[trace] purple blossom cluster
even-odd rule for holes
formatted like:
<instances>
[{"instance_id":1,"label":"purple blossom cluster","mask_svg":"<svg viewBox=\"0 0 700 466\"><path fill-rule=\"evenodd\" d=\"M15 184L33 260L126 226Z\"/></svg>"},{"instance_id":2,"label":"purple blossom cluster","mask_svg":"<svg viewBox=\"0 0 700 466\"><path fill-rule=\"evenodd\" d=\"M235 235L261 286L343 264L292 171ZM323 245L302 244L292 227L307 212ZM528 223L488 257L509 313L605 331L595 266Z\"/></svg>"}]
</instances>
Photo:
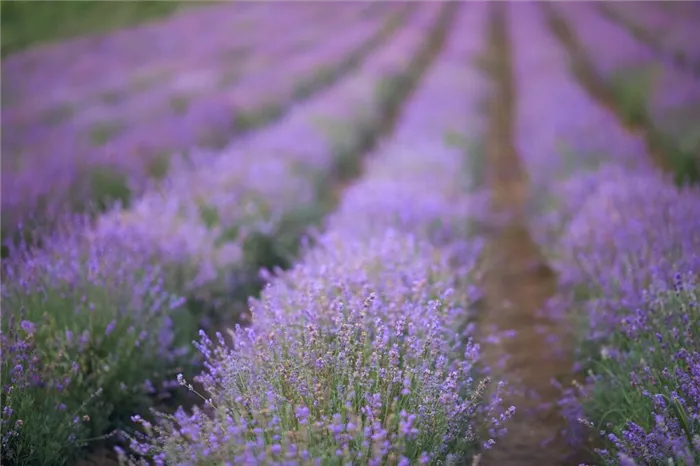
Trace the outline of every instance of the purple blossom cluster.
<instances>
[{"instance_id":1,"label":"purple blossom cluster","mask_svg":"<svg viewBox=\"0 0 700 466\"><path fill-rule=\"evenodd\" d=\"M566 391L561 405L572 418L590 418L593 426L603 431L609 447L598 452L608 464L663 464L670 458L680 464L695 464L700 457L696 438L700 432L697 391L698 370L696 301L700 268L700 210L700 193L695 189L679 190L666 178L653 173L633 175L619 172L614 175L601 171L598 185L569 227L560 244L560 267L568 271L570 283L576 286L570 305L587 318L581 332L579 365L588 375L584 385Z\"/></svg>"},{"instance_id":2,"label":"purple blossom cluster","mask_svg":"<svg viewBox=\"0 0 700 466\"><path fill-rule=\"evenodd\" d=\"M254 328L231 331L234 344L212 345L205 336L199 347L208 359L208 370L195 381L204 387L211 417L196 409L190 416L181 411L168 424L153 428L150 442L133 438L132 451L152 454L156 464L230 461L235 464L340 464L348 461L369 464L429 462L450 454L470 454L475 447L478 425L473 424L486 386L472 381L478 348L448 325L460 312L462 298L454 286L446 258L427 243L396 233L389 232L368 242L328 236L291 272L276 279L253 305ZM510 413L488 412L496 430Z\"/></svg>"},{"instance_id":3,"label":"purple blossom cluster","mask_svg":"<svg viewBox=\"0 0 700 466\"><path fill-rule=\"evenodd\" d=\"M199 45L167 50L156 56L157 50L134 57L127 55L134 46L130 39L105 56L125 67L131 74L117 76L113 88L92 91L83 82L85 75L75 75L68 66L67 77L46 82L45 76L55 76L42 68L43 74L22 63L21 57L10 57L3 73L9 82L2 94L19 95L17 105L3 106L3 122L7 129L3 142L3 222L10 230L20 221L60 218L62 212L93 202L99 207L114 200L128 201L147 187L149 178L163 176L168 170L171 155L199 146L219 147L241 133L280 116L295 100L308 96L313 90L330 84L339 74L360 62L369 52L392 34L409 8L402 6L347 4L329 16L327 6L283 5L289 14L260 12L257 19L221 11L212 24L202 22L201 14L176 18L145 34L155 36L155 44L163 42L158 35L178 27L177 37L190 37L189 42ZM30 91L21 99L23 87L39 86L42 82L65 100L51 109L35 108L30 100L40 91ZM295 26L320 16L329 17L324 26L304 29ZM245 23L255 20L255 33L231 23L231 17ZM89 50L80 56L102 62L99 50ZM105 83L98 73L112 68L95 66L92 81ZM132 81L143 81L148 74L150 83L138 89ZM51 174L46 180L37 181L37 173ZM32 85L34 72L43 77ZM346 31L342 34L330 34L341 27ZM245 40L230 35L235 29ZM191 40L192 33L207 40ZM64 53L59 50L46 52L60 56ZM280 43L269 37L285 37ZM231 47L248 50L233 53ZM40 99L36 105L44 105L48 99ZM76 95L76 88L89 95ZM131 61L143 61L141 68ZM200 35L205 24L209 31ZM213 9L234 8L229 5Z\"/></svg>"},{"instance_id":4,"label":"purple blossom cluster","mask_svg":"<svg viewBox=\"0 0 700 466\"><path fill-rule=\"evenodd\" d=\"M18 323L14 315L2 326L10 330L0 332L0 353L2 357L0 377L1 388L0 399L2 407L0 414L0 447L4 459L15 464L30 464L41 457L43 451L35 446L47 440L56 453L68 460L73 459L73 450L87 439L90 429L85 419L81 419L83 409L69 410L70 399L69 394L79 370L79 365L64 355L50 358L42 357L35 336L37 326L20 314Z\"/></svg>"},{"instance_id":5,"label":"purple blossom cluster","mask_svg":"<svg viewBox=\"0 0 700 466\"><path fill-rule=\"evenodd\" d=\"M456 264L451 246L466 237L438 235L431 228L437 220L466 222L465 213L454 210L452 204L468 206L459 184L468 183L467 158L460 149L441 147L435 138L449 130L478 131L476 101L481 85L477 73L465 69L470 58L480 49L485 7L471 6L461 9L437 63L413 95L394 135L369 160L364 177L348 190L326 228L296 266L271 278L260 299L251 299L252 327L230 330L230 341L218 333L214 342L203 333L198 347L206 359L206 370L194 380L202 389L206 407L188 413L183 409L154 423L135 417L146 433L131 436L130 453L120 450L121 459L131 464L147 464L145 457L157 464L427 464L471 458L480 448L489 448L505 431L503 424L515 410L501 406L500 386L487 398L485 379L477 383L479 347L470 338L471 327L464 327L471 299L468 281L474 271L462 261ZM424 122L431 140L416 146L414 127ZM366 209L365 188L387 202ZM423 188L436 179L430 201L422 203ZM394 199L414 205L410 212L393 203ZM437 105L450 96L462 105ZM179 383L193 391L199 390L182 376ZM479 244L471 244L471 260L476 256ZM418 160L430 152L432 164Z\"/></svg>"},{"instance_id":6,"label":"purple blossom cluster","mask_svg":"<svg viewBox=\"0 0 700 466\"><path fill-rule=\"evenodd\" d=\"M157 395L165 395L177 367L193 358L185 340L177 340L186 316L183 308L184 300L167 290L158 268L144 261L144 243L126 242L118 234L87 243L84 236L87 220L78 218L52 235L42 237L42 249L21 245L10 258L3 261L1 287L3 310L1 323L2 357L3 457L19 464L33 464L61 456L60 451L72 458L87 438L103 434L115 425L120 414L149 406ZM90 421L72 423L73 418L79 415Z\"/></svg>"}]
</instances>

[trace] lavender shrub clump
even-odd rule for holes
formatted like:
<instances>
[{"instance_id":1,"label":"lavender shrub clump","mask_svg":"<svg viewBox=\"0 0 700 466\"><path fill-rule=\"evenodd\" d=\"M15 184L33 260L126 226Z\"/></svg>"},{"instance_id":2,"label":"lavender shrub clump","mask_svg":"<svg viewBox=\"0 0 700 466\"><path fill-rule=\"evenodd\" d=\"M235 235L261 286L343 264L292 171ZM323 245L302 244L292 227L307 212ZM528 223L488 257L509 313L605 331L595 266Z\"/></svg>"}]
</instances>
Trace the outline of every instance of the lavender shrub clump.
<instances>
[{"instance_id":1,"label":"lavender shrub clump","mask_svg":"<svg viewBox=\"0 0 700 466\"><path fill-rule=\"evenodd\" d=\"M15 464L51 464L50 456L54 455L62 462L75 460L79 449L90 436L90 418L86 413L93 399L75 399L70 391L81 367L64 354L43 357L35 338L36 326L32 321L24 320L21 312L5 318L0 336L0 352L2 359L0 366L1 401L2 409L0 416L0 448L4 459ZM100 396L99 390L93 395Z\"/></svg>"},{"instance_id":2,"label":"lavender shrub clump","mask_svg":"<svg viewBox=\"0 0 700 466\"><path fill-rule=\"evenodd\" d=\"M137 244L121 243L118 236L107 238L101 243L86 243L82 237L86 221L78 219L67 228L43 239L43 249L25 247L2 265L2 370L1 375L3 457L15 464L61 464L75 456L88 439L104 434L124 420L119 415L148 407L158 395L166 395L176 368L188 358L189 346L177 347L178 329L175 323L183 324L183 299L166 291L158 268L143 262L143 252Z\"/></svg>"},{"instance_id":3,"label":"lavender shrub clump","mask_svg":"<svg viewBox=\"0 0 700 466\"><path fill-rule=\"evenodd\" d=\"M585 383L567 391L561 405L571 421L581 423L580 434L589 426L602 431L606 448L597 451L605 464L668 464L669 457L678 464L694 464L699 458L698 386L697 297L700 268L700 192L695 188L678 189L667 178L651 172L611 176L601 169L597 187L584 204L562 238L559 267L569 275L567 279L574 287L571 304L584 318L579 319L579 367L587 376Z\"/></svg>"},{"instance_id":4,"label":"lavender shrub clump","mask_svg":"<svg viewBox=\"0 0 700 466\"><path fill-rule=\"evenodd\" d=\"M591 400L583 404L589 418L598 420L609 447L597 451L605 464L667 464L673 459L674 464L693 465L700 461L700 346L698 341L700 316L697 308L700 295L700 284L696 274L677 275L667 289L656 289L648 294L644 303L634 311L621 316L618 330L603 350L602 361L594 364L586 395Z\"/></svg>"},{"instance_id":5,"label":"lavender shrub clump","mask_svg":"<svg viewBox=\"0 0 700 466\"><path fill-rule=\"evenodd\" d=\"M552 250L548 247L576 213L586 195L599 179L593 175L602 166L606 166L605 171L634 170L647 169L649 165L643 138L628 133L616 119L614 114L593 101L568 70L566 51L548 29L542 11L534 4L523 3L511 6L514 12L511 23L514 71L517 96L515 141L532 184L530 211L533 218L533 233L547 253ZM566 112L565 108L576 108L577 112Z\"/></svg>"},{"instance_id":6,"label":"lavender shrub clump","mask_svg":"<svg viewBox=\"0 0 700 466\"><path fill-rule=\"evenodd\" d=\"M344 198L336 214L329 219L328 228L297 266L272 278L260 299L251 299L252 327L231 330L231 344L219 333L213 342L204 333L198 347L206 359L206 371L193 381L204 389L205 408L163 417L157 425L135 417L146 433L132 435L129 453L120 450L121 459L128 464L147 464L147 458L157 464L443 464L470 458L482 448L489 448L505 431L503 425L515 409L502 407L499 386L487 401L483 401L488 378L477 383L479 349L462 326L470 301L468 282L475 270L455 274L453 250L447 244L459 240L434 237L428 225L436 220L435 212L450 212L452 182L460 179L464 172L452 170L442 197L439 190L435 192L433 209L408 221L389 215L396 207L389 202L384 216L351 208L363 199L352 194ZM389 198L402 181L416 180L420 173L399 169L397 184L385 184L375 167L403 166L402 152L391 143L376 154L367 176L356 185L382 187ZM418 101L433 105L434 97L447 90L432 86L419 89L408 111L415 119L424 112ZM436 159L435 170L458 166L459 151L444 152ZM456 34L446 48L462 60ZM440 122L450 114L463 115L464 110L435 111ZM345 229L351 217L365 226ZM181 376L180 383L195 392L197 388ZM457 95L469 90L468 84L460 82ZM471 23L463 12L456 23ZM427 77L440 82L440 71ZM467 10L479 18L480 7ZM426 166L427 179L437 175ZM411 133L398 130L399 140ZM404 193L410 199L418 193Z\"/></svg>"},{"instance_id":7,"label":"lavender shrub clump","mask_svg":"<svg viewBox=\"0 0 700 466\"><path fill-rule=\"evenodd\" d=\"M501 412L498 394L485 406L480 405L485 385L475 383L473 365L478 357L478 347L451 328L452 316L460 314L460 294L454 290L445 258L429 244L392 232L368 242L330 236L300 265L271 284L259 301L253 301L253 329L236 328L232 333L233 347L227 347L221 336L219 347L204 337L198 347L207 357L207 371L196 380L205 387L206 403L214 415L196 409L190 416L181 411L158 426L142 422L150 438L134 437L130 448L137 453L150 455L157 464L217 464L227 461L234 464L343 464L349 461L364 464L438 464L449 456L461 457L474 454L479 426L473 423L477 413L493 418L490 425L482 426L496 436L511 411ZM143 463L135 457L132 464Z\"/></svg>"}]
</instances>

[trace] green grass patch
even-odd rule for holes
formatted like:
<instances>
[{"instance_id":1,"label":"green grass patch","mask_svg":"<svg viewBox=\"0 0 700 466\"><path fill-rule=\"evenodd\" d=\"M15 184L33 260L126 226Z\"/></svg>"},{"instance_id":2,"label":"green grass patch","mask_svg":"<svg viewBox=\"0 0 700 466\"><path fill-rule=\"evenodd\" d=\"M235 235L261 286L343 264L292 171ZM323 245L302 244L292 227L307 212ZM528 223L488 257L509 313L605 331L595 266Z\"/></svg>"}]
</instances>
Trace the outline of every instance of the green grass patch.
<instances>
[{"instance_id":1,"label":"green grass patch","mask_svg":"<svg viewBox=\"0 0 700 466\"><path fill-rule=\"evenodd\" d=\"M150 177L156 180L163 180L167 175L170 169L170 160L171 154L167 151L162 151L151 158L146 164L146 169L149 176Z\"/></svg>"},{"instance_id":2,"label":"green grass patch","mask_svg":"<svg viewBox=\"0 0 700 466\"><path fill-rule=\"evenodd\" d=\"M237 113L234 118L234 128L240 131L247 131L261 126L275 119L281 115L284 109L279 105L275 103L271 103L259 108L248 110L244 110Z\"/></svg>"},{"instance_id":3,"label":"green grass patch","mask_svg":"<svg viewBox=\"0 0 700 466\"><path fill-rule=\"evenodd\" d=\"M99 96L100 100L106 104L111 105L115 105L125 100L126 95L123 91L117 90L109 90L111 91L106 91Z\"/></svg>"},{"instance_id":4,"label":"green grass patch","mask_svg":"<svg viewBox=\"0 0 700 466\"><path fill-rule=\"evenodd\" d=\"M83 35L107 32L167 16L182 8L211 3L204 1L96 1L92 0L84 1L21 1L7 0L0 3L1 46L0 53L3 57L34 45L71 38Z\"/></svg>"}]
</instances>

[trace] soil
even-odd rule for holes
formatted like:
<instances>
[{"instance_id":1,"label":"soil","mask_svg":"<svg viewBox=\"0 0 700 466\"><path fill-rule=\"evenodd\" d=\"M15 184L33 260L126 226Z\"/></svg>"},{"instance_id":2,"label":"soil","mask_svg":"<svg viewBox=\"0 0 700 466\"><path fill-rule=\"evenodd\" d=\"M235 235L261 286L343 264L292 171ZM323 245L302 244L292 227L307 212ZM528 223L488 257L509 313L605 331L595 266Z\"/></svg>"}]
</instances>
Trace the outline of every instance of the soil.
<instances>
[{"instance_id":1,"label":"soil","mask_svg":"<svg viewBox=\"0 0 700 466\"><path fill-rule=\"evenodd\" d=\"M579 464L579 458L566 458L572 453L559 434L565 422L556 412L556 402L561 394L551 384L552 378L570 382L573 377L570 347L553 352L553 344L546 339L548 335L561 335L563 331L552 321L537 315L547 299L556 293L557 277L546 263L528 231L524 209L529 183L513 143L513 124L515 99L504 3L493 3L490 27L489 69L493 82L493 92L489 107L489 123L487 138L487 168L494 213L506 214L507 224L498 226L491 238L483 258L484 275L482 284L485 294L485 308L478 322L485 337L492 328L500 330L516 329L517 335L494 344L482 344L485 361L491 368L493 381L504 380L512 386L525 387L525 392L504 396L506 405L516 405L516 416L508 424L508 435L482 457L479 464L486 466L554 465ZM549 403L552 407L540 410L542 403Z\"/></svg>"}]
</instances>

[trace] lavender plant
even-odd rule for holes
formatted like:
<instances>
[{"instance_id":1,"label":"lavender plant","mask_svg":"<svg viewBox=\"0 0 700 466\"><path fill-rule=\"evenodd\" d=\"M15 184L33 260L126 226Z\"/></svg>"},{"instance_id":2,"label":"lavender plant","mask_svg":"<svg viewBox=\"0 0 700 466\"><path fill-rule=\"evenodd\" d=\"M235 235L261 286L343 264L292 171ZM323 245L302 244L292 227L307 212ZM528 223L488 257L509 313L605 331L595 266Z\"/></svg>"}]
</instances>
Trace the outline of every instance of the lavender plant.
<instances>
[{"instance_id":1,"label":"lavender plant","mask_svg":"<svg viewBox=\"0 0 700 466\"><path fill-rule=\"evenodd\" d=\"M85 221L76 220L66 230L44 238L42 250L26 246L3 263L2 301L3 364L2 381L3 418L5 437L3 457L21 464L61 464L77 454L88 438L106 434L124 419L124 415L151 405L156 396L166 394L169 387L167 383L188 353L186 345L178 349L177 342L188 323L182 299L166 290L158 268L144 261L144 252L137 243L125 242L116 235L101 238L104 242L91 242L84 237ZM79 413L85 420L73 426L72 419Z\"/></svg>"},{"instance_id":2,"label":"lavender plant","mask_svg":"<svg viewBox=\"0 0 700 466\"><path fill-rule=\"evenodd\" d=\"M490 401L482 400L487 381L476 383L474 366L479 354L478 346L452 328L453 318L461 313L460 293L453 288L445 258L433 247L406 236L390 233L366 242L334 235L309 254L303 263L281 276L266 289L261 299L252 301L254 327L247 329L238 327L230 333L234 342L228 346L220 334L215 344L204 335L198 347L207 359L207 370L195 380L205 388L206 409L196 409L189 415L182 410L155 425L135 417L146 433L131 437L131 455L121 452L122 461L131 464L148 464L147 457L156 464L346 464L437 464L469 457L482 447L489 448L503 431L502 424L513 412L513 408L502 410L498 390ZM195 387L179 376L180 383L194 391ZM485 415L488 422L481 424L476 420Z\"/></svg>"},{"instance_id":3,"label":"lavender plant","mask_svg":"<svg viewBox=\"0 0 700 466\"><path fill-rule=\"evenodd\" d=\"M82 393L73 394L72 389L81 368L64 353L54 354L43 354L37 347L36 335L37 324L24 319L22 313L12 313L0 334L0 352L2 359L0 366L0 404L2 408L0 415L0 452L2 460L16 465L60 465L69 463L77 458L79 452L90 436L90 418L87 412L93 396L83 399L78 398ZM99 390L94 396L99 396Z\"/></svg>"},{"instance_id":4,"label":"lavender plant","mask_svg":"<svg viewBox=\"0 0 700 466\"><path fill-rule=\"evenodd\" d=\"M696 274L678 275L667 289L648 293L645 304L623 319L605 349L603 354L592 367L592 387L584 404L585 411L590 418L596 420L596 427L603 430L609 448L597 450L605 465L629 464L650 465L680 464L689 466L700 462L700 341L700 314L698 307L700 283Z\"/></svg>"},{"instance_id":5,"label":"lavender plant","mask_svg":"<svg viewBox=\"0 0 700 466\"><path fill-rule=\"evenodd\" d=\"M669 459L679 464L693 464L697 457L697 368L696 315L697 283L700 261L699 193L692 189L679 190L667 179L649 171L643 174L608 177L601 173L597 191L587 200L570 226L563 242L571 279L583 290L572 302L581 313L579 365L588 376L585 383L577 388L567 390L561 404L566 414L575 422L579 419L602 432L606 448L598 450L601 460L608 464L668 464Z\"/></svg>"},{"instance_id":6,"label":"lavender plant","mask_svg":"<svg viewBox=\"0 0 700 466\"><path fill-rule=\"evenodd\" d=\"M434 8L429 15L413 15L410 23L352 74L333 87L300 104L279 123L249 137L219 154L196 152L187 159L174 160L168 179L133 203L129 210L113 210L97 221L96 235L116 231L144 242L150 242L149 255L161 264L183 292L201 302L205 315L234 303L259 289L258 268L288 264L300 236L309 224L318 222L328 210L331 190L357 172L362 154L381 134L382 124L398 103L376 92L387 63L399 66L396 76L412 82L421 77L415 63L429 51L427 45L438 30L435 23L440 9ZM315 119L343 120L344 130L326 134L316 127Z\"/></svg>"}]
</instances>

